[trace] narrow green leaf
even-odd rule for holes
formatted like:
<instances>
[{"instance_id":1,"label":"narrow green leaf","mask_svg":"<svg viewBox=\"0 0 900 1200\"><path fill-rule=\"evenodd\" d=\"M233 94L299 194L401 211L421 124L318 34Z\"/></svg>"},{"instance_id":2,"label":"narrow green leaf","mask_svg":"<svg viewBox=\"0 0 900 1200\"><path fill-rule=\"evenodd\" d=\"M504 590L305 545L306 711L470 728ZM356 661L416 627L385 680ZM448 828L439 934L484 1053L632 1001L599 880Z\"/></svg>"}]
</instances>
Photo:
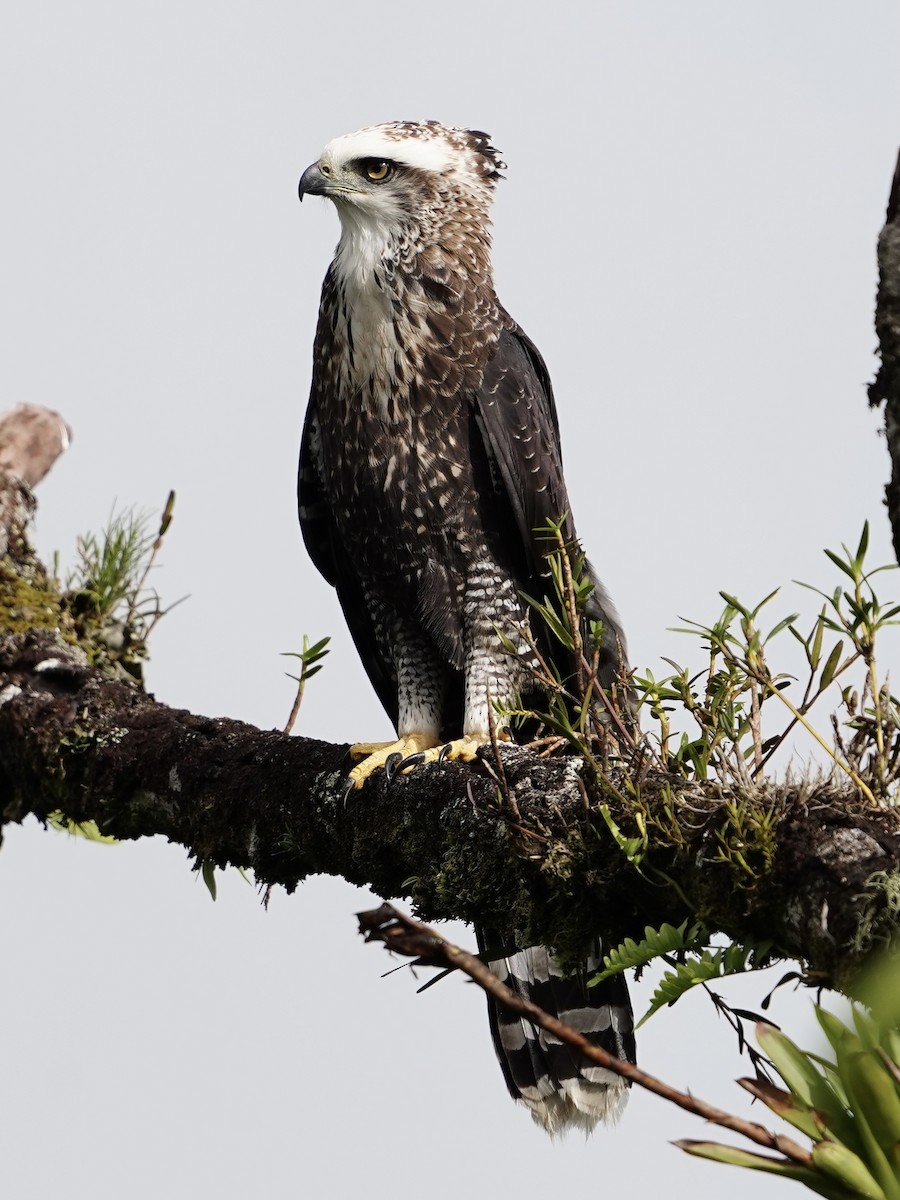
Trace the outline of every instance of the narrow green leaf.
<instances>
[{"instance_id":1,"label":"narrow green leaf","mask_svg":"<svg viewBox=\"0 0 900 1200\"><path fill-rule=\"evenodd\" d=\"M307 649L306 654L310 656L318 655L330 642L330 636L326 636Z\"/></svg>"},{"instance_id":2,"label":"narrow green leaf","mask_svg":"<svg viewBox=\"0 0 900 1200\"><path fill-rule=\"evenodd\" d=\"M808 656L811 668L815 671L818 667L821 657L822 644L825 626L826 612L824 606L814 628L813 641L813 645Z\"/></svg>"},{"instance_id":3,"label":"narrow green leaf","mask_svg":"<svg viewBox=\"0 0 900 1200\"><path fill-rule=\"evenodd\" d=\"M792 1094L805 1104L821 1113L829 1129L834 1131L841 1141L854 1148L858 1148L859 1140L842 1099L837 1095L825 1075L818 1070L810 1056L801 1050L784 1034L773 1026L760 1021L756 1028L756 1038L762 1050L771 1060Z\"/></svg>"},{"instance_id":4,"label":"narrow green leaf","mask_svg":"<svg viewBox=\"0 0 900 1200\"><path fill-rule=\"evenodd\" d=\"M843 560L834 552L826 548L824 551L825 555L845 574L849 576L851 579L855 579L854 572L852 566L847 563ZM840 594L839 590L835 594L836 597Z\"/></svg>"},{"instance_id":5,"label":"narrow green leaf","mask_svg":"<svg viewBox=\"0 0 900 1200\"><path fill-rule=\"evenodd\" d=\"M864 523L860 540L858 546L855 561L856 565L861 568L867 551L869 539L869 523L867 519Z\"/></svg>"},{"instance_id":6,"label":"narrow green leaf","mask_svg":"<svg viewBox=\"0 0 900 1200\"><path fill-rule=\"evenodd\" d=\"M887 1029L885 1033L886 1050L890 1057L897 1066L900 1067L900 1031L893 1029Z\"/></svg>"},{"instance_id":7,"label":"narrow green leaf","mask_svg":"<svg viewBox=\"0 0 900 1200\"><path fill-rule=\"evenodd\" d=\"M833 1050L837 1053L846 1040L854 1036L844 1022L834 1014L820 1006L815 1006L815 1015Z\"/></svg>"},{"instance_id":8,"label":"narrow green leaf","mask_svg":"<svg viewBox=\"0 0 900 1200\"><path fill-rule=\"evenodd\" d=\"M738 1148L716 1143L682 1139L673 1143L677 1147L694 1156L722 1163L765 1172L801 1182L818 1194L826 1197L830 1200L852 1200L854 1193L834 1183L811 1168L795 1164L786 1159L775 1159Z\"/></svg>"},{"instance_id":9,"label":"narrow green leaf","mask_svg":"<svg viewBox=\"0 0 900 1200\"><path fill-rule=\"evenodd\" d=\"M748 620L751 616L750 610L744 606L733 596L724 591L720 590L719 594L726 602L729 607Z\"/></svg>"},{"instance_id":10,"label":"narrow green leaf","mask_svg":"<svg viewBox=\"0 0 900 1200\"><path fill-rule=\"evenodd\" d=\"M874 1050L867 1050L862 1053L849 1056L845 1066L849 1079L849 1087L874 1136L885 1155L890 1155L900 1141L900 1098L897 1085Z\"/></svg>"},{"instance_id":11,"label":"narrow green leaf","mask_svg":"<svg viewBox=\"0 0 900 1200\"><path fill-rule=\"evenodd\" d=\"M843 651L843 641L839 640L834 646L822 670L820 681L820 688L825 688L831 683L838 669Z\"/></svg>"},{"instance_id":12,"label":"narrow green leaf","mask_svg":"<svg viewBox=\"0 0 900 1200\"><path fill-rule=\"evenodd\" d=\"M207 887L213 901L216 901L217 889L215 875L215 866L213 862L206 860L201 863L201 872L203 880Z\"/></svg>"},{"instance_id":13,"label":"narrow green leaf","mask_svg":"<svg viewBox=\"0 0 900 1200\"><path fill-rule=\"evenodd\" d=\"M768 642L786 628L791 628L800 615L799 613L794 613L777 623L768 634L765 640Z\"/></svg>"},{"instance_id":14,"label":"narrow green leaf","mask_svg":"<svg viewBox=\"0 0 900 1200\"><path fill-rule=\"evenodd\" d=\"M624 835L613 817L607 805L601 805L599 811L617 844L628 860L640 870L640 863L646 850L646 837L639 837L629 838Z\"/></svg>"},{"instance_id":15,"label":"narrow green leaf","mask_svg":"<svg viewBox=\"0 0 900 1200\"><path fill-rule=\"evenodd\" d=\"M780 588L776 588L760 601L751 612L750 615L751 619L755 619L763 608L767 604L778 595Z\"/></svg>"}]
</instances>

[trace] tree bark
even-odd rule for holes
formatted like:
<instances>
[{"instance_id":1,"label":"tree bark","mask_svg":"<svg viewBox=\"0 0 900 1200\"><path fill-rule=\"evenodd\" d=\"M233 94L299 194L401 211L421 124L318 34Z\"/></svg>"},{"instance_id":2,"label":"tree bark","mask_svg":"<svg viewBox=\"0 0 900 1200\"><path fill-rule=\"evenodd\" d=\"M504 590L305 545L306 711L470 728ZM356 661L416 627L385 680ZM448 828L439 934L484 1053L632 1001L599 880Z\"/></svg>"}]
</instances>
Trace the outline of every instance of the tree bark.
<instances>
[{"instance_id":1,"label":"tree bark","mask_svg":"<svg viewBox=\"0 0 900 1200\"><path fill-rule=\"evenodd\" d=\"M892 531L895 556L900 563L900 155L898 155L885 221L878 243L879 286L876 309L876 332L878 337L881 366L868 391L870 405L885 404L885 433L892 466L891 478L886 487L886 501Z\"/></svg>"}]
</instances>

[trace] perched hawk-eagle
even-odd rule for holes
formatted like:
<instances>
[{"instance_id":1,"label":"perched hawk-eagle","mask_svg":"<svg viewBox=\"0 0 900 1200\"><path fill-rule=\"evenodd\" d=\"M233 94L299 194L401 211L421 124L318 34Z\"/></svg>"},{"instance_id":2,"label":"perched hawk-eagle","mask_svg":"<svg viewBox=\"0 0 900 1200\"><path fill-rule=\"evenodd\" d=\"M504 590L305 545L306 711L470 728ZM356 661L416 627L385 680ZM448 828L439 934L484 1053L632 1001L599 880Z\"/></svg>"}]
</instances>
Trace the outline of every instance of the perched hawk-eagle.
<instances>
[{"instance_id":1,"label":"perched hawk-eagle","mask_svg":"<svg viewBox=\"0 0 900 1200\"><path fill-rule=\"evenodd\" d=\"M299 486L300 521L308 552L337 594L369 677L398 732L397 742L360 748L367 756L350 774L355 786L398 754L417 762L443 756L469 758L489 738L493 707L538 690L522 631L529 614L521 594L544 595L548 521L564 521L565 537L576 538L563 476L556 411L548 371L538 350L498 302L491 276L489 209L503 164L486 134L432 123L394 122L334 139L302 176L298 192L332 199L341 220L341 237L323 286L314 353L313 379L302 444ZM491 1028L508 1087L550 1131L615 1115L625 1095L619 1078L591 1064L528 1023L492 1007ZM548 950L534 946L490 965L497 975L619 1056L633 1058L630 1003L621 976L588 991L583 976L565 976ZM598 677L608 685L618 670L623 642L617 616L602 586L596 580L585 618L603 623ZM561 677L571 674L570 664L559 662Z\"/></svg>"}]
</instances>

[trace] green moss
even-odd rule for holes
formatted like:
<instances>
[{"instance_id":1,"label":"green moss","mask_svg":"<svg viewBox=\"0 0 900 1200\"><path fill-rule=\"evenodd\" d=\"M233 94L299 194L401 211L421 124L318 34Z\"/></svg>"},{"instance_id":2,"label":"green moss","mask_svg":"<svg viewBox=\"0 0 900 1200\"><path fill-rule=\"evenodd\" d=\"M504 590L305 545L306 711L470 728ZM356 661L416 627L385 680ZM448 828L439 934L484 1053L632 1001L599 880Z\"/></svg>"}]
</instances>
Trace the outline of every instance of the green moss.
<instances>
[{"instance_id":1,"label":"green moss","mask_svg":"<svg viewBox=\"0 0 900 1200\"><path fill-rule=\"evenodd\" d=\"M70 623L64 620L61 594L54 581L48 578L39 565L20 567L18 572L7 559L0 562L0 628L13 633L25 633L33 629L56 629L69 641L75 642L75 638Z\"/></svg>"},{"instance_id":2,"label":"green moss","mask_svg":"<svg viewBox=\"0 0 900 1200\"><path fill-rule=\"evenodd\" d=\"M14 565L8 558L0 561L0 631L20 635L36 630L55 631L65 643L78 646L85 655L88 663L115 677L140 683L143 662L147 656L144 640L132 638L129 627L121 628L111 623L108 617L83 601L83 592L62 592L57 582L34 560Z\"/></svg>"}]
</instances>

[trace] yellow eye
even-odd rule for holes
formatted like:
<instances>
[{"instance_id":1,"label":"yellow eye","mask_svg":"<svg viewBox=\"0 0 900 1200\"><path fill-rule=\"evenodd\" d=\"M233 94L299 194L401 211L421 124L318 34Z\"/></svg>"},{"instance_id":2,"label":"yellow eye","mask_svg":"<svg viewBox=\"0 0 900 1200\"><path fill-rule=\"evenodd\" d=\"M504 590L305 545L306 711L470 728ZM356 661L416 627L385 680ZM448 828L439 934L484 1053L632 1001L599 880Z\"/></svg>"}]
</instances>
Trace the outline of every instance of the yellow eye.
<instances>
[{"instance_id":1,"label":"yellow eye","mask_svg":"<svg viewBox=\"0 0 900 1200\"><path fill-rule=\"evenodd\" d=\"M393 164L386 160L370 159L365 161L364 166L364 170L368 179L375 182L383 182L389 178L393 169Z\"/></svg>"}]
</instances>

